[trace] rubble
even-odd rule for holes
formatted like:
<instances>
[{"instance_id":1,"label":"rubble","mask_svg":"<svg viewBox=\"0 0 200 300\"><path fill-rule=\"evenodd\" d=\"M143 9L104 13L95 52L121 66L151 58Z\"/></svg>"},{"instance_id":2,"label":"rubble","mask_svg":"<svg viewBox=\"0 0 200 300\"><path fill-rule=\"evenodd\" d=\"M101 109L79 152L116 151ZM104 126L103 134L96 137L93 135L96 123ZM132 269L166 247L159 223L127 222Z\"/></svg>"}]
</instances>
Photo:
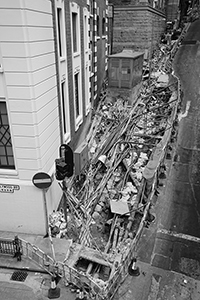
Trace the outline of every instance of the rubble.
<instances>
[{"instance_id":1,"label":"rubble","mask_svg":"<svg viewBox=\"0 0 200 300\"><path fill-rule=\"evenodd\" d=\"M62 210L60 211L53 211L52 214L49 215L49 224L51 232L51 236L54 237L60 238L64 237L67 231L67 223L65 219L63 211Z\"/></svg>"}]
</instances>

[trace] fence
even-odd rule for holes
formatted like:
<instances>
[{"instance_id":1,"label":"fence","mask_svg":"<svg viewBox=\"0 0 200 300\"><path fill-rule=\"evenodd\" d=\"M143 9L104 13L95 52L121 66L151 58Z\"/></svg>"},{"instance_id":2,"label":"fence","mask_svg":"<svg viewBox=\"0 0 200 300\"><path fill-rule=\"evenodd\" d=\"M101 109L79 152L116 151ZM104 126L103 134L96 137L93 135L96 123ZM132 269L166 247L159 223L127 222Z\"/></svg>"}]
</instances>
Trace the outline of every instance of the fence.
<instances>
[{"instance_id":1,"label":"fence","mask_svg":"<svg viewBox=\"0 0 200 300\"><path fill-rule=\"evenodd\" d=\"M12 239L8 239L4 238L6 239L0 239L0 253L3 254L14 255L12 256L16 255L17 250L17 248L16 239L10 240ZM21 248L21 250L22 250L21 244L21 242L17 237L17 242L19 247L18 249ZM24 253L21 251L21 255L22 254Z\"/></svg>"},{"instance_id":2,"label":"fence","mask_svg":"<svg viewBox=\"0 0 200 300\"><path fill-rule=\"evenodd\" d=\"M34 262L51 275L57 274L58 275L63 279L65 283L70 283L78 287L83 286L88 293L91 299L100 300L104 299L102 295L101 290L102 290L100 286L90 278L83 273L79 272L75 269L72 267L68 266L61 262L54 261L50 256L45 253L40 249L36 246L22 239L19 239L20 241L23 252L24 255Z\"/></svg>"}]
</instances>

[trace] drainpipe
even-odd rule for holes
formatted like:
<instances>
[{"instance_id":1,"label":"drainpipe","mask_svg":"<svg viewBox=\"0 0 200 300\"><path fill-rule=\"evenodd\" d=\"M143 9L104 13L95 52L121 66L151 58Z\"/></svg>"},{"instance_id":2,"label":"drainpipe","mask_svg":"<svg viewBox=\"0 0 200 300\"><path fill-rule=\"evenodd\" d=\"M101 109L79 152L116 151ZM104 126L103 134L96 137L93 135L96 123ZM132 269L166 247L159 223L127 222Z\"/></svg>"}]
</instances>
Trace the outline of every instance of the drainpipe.
<instances>
[{"instance_id":1,"label":"drainpipe","mask_svg":"<svg viewBox=\"0 0 200 300\"><path fill-rule=\"evenodd\" d=\"M59 122L60 136L61 144L65 143L64 142L63 135L62 127L63 129L62 118L61 98L60 83L59 68L58 64L59 64L58 56L57 41L56 23L55 16L55 5L54 1L50 1L52 2L52 11L53 27L54 39L55 57L56 75L57 86L58 98L58 104L59 118Z\"/></svg>"}]
</instances>

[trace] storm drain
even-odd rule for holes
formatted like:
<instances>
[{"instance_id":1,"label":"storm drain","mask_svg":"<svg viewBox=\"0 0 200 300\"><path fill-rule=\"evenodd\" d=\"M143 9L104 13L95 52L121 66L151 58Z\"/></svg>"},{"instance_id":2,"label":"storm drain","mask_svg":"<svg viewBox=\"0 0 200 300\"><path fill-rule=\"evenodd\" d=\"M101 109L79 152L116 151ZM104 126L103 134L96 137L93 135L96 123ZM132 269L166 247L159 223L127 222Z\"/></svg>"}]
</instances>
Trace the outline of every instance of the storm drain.
<instances>
[{"instance_id":1,"label":"storm drain","mask_svg":"<svg viewBox=\"0 0 200 300\"><path fill-rule=\"evenodd\" d=\"M184 40L180 43L183 45L188 45L186 44L191 45L189 44L193 45L191 44L197 44L197 40Z\"/></svg>"},{"instance_id":2,"label":"storm drain","mask_svg":"<svg viewBox=\"0 0 200 300\"><path fill-rule=\"evenodd\" d=\"M14 271L12 275L10 280L17 281L19 281L24 282L26 278L28 275L28 273L23 271Z\"/></svg>"}]
</instances>

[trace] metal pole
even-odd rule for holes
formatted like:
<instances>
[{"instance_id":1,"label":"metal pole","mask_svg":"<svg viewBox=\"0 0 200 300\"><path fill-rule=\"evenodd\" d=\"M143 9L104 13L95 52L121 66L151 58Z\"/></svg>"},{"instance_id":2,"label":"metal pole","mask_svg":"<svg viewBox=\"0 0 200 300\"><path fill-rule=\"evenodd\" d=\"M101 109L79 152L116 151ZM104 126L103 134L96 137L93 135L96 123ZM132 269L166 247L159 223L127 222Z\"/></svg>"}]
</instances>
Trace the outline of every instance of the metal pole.
<instances>
[{"instance_id":1,"label":"metal pole","mask_svg":"<svg viewBox=\"0 0 200 300\"><path fill-rule=\"evenodd\" d=\"M46 228L46 234L48 234L49 225L48 218L47 202L46 197L46 190L44 189L42 189L43 193L44 205L45 218Z\"/></svg>"},{"instance_id":2,"label":"metal pole","mask_svg":"<svg viewBox=\"0 0 200 300\"><path fill-rule=\"evenodd\" d=\"M55 252L52 238L51 233L50 225L48 229L50 244L51 242L52 254L54 261L56 261L55 256Z\"/></svg>"}]
</instances>

